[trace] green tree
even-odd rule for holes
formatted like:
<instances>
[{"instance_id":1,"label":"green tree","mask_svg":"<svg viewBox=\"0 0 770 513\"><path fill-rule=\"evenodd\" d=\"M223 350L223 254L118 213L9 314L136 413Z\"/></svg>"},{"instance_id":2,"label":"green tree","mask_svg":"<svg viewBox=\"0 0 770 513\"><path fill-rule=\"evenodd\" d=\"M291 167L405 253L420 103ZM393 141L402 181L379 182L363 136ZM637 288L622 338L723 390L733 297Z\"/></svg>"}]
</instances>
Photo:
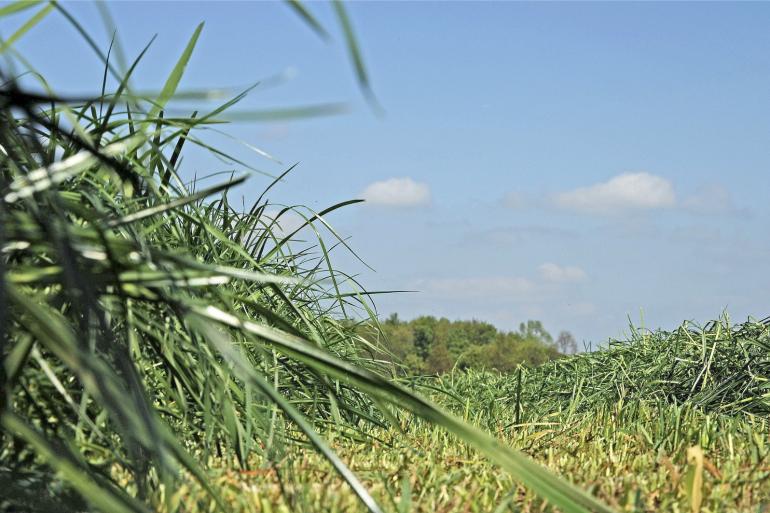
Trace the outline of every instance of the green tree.
<instances>
[{"instance_id":1,"label":"green tree","mask_svg":"<svg viewBox=\"0 0 770 513\"><path fill-rule=\"evenodd\" d=\"M536 365L559 356L559 351L541 322L530 320L520 325L520 330L516 332L500 332L491 324L477 320L457 321L429 316L421 316L409 321L402 321L397 314L392 314L380 324L384 335L381 339L388 352L384 357L404 366L413 374L445 372L457 364L460 369L477 368L495 369L505 373L520 364ZM570 339L562 332L560 338L562 344L570 345Z\"/></svg>"},{"instance_id":2,"label":"green tree","mask_svg":"<svg viewBox=\"0 0 770 513\"><path fill-rule=\"evenodd\" d=\"M414 343L414 332L407 324L399 324L397 325L391 325L383 327L384 335L383 343L389 354L384 357L402 365L410 355L418 359L410 361L415 362L422 359L417 353Z\"/></svg>"},{"instance_id":3,"label":"green tree","mask_svg":"<svg viewBox=\"0 0 770 513\"><path fill-rule=\"evenodd\" d=\"M549 332L545 329L541 321L533 320L529 320L525 323L521 323L520 326L519 331L523 338L534 338L546 344L552 344L553 339Z\"/></svg>"},{"instance_id":4,"label":"green tree","mask_svg":"<svg viewBox=\"0 0 770 513\"><path fill-rule=\"evenodd\" d=\"M418 356L424 360L428 358L434 341L434 335L436 324L436 318L429 316L425 316L416 318L410 323L414 332L414 343Z\"/></svg>"},{"instance_id":5,"label":"green tree","mask_svg":"<svg viewBox=\"0 0 770 513\"><path fill-rule=\"evenodd\" d=\"M426 370L430 373L440 374L446 372L452 368L453 364L453 360L445 344L443 343L439 343L433 347L425 363L426 365Z\"/></svg>"}]
</instances>

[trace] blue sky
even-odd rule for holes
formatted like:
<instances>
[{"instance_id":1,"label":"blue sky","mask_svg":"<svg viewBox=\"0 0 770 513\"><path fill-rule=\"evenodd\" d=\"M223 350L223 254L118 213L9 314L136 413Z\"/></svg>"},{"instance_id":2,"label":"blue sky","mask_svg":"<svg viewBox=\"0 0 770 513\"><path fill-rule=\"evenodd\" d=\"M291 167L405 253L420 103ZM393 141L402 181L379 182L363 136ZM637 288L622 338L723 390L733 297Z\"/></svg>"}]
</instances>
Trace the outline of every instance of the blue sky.
<instances>
[{"instance_id":1,"label":"blue sky","mask_svg":"<svg viewBox=\"0 0 770 513\"><path fill-rule=\"evenodd\" d=\"M510 330L527 318L541 319L550 331L569 330L580 340L600 343L625 332L629 317L648 326L672 328L685 319L705 321L727 310L735 320L769 315L770 239L767 231L770 151L770 4L620 3L352 3L348 6L384 116L376 116L361 97L330 4L308 5L333 35L324 43L282 3L119 3L110 5L128 56L134 57L156 32L159 36L138 73L139 86L159 88L198 22L207 22L183 82L183 87L242 86L279 73L291 78L277 86L256 88L242 108L262 108L334 101L347 101L351 111L340 116L294 122L231 125L228 132L275 155L284 165L265 160L224 139L218 141L265 171L276 174L293 161L301 164L270 198L276 202L305 204L317 210L346 199L365 196L367 204L337 212L328 219L377 272L369 271L341 252L338 264L355 272L369 289L413 289L421 292L379 297L379 312L483 319ZM102 68L63 17L52 14L16 46L60 91L89 92L100 83ZM65 4L107 49L109 38L92 3ZM200 175L235 168L192 152L184 163L186 172ZM258 175L240 191L248 204L268 182ZM28 12L0 22L0 34L6 36L29 16Z\"/></svg>"}]
</instances>

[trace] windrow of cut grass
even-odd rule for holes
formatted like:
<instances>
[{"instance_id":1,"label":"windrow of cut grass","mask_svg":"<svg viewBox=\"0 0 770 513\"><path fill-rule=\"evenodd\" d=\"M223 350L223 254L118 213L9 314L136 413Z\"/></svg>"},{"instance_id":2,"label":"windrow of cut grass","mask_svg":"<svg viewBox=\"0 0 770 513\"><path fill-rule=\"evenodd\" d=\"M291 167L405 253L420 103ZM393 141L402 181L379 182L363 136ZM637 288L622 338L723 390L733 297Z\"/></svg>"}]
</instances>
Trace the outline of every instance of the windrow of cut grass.
<instances>
[{"instance_id":1,"label":"windrow of cut grass","mask_svg":"<svg viewBox=\"0 0 770 513\"><path fill-rule=\"evenodd\" d=\"M445 390L450 401L463 408L467 397L473 397L475 406L485 410L484 416L495 421L494 430L501 425L515 425L553 415L570 421L612 404L624 404L624 411L644 403L680 406L715 414L753 416L764 418L770 417L770 326L767 321L748 321L734 326L726 316L701 327L687 321L673 331L650 331L631 327L629 340L611 340L605 348L554 360L533 368L521 367L512 373L504 374L485 372L449 373L437 378L419 378L413 381L413 386L424 386L431 390Z\"/></svg>"},{"instance_id":2,"label":"windrow of cut grass","mask_svg":"<svg viewBox=\"0 0 770 513\"><path fill-rule=\"evenodd\" d=\"M566 357L556 366L550 364L516 373L458 372L437 377L414 379L411 383L468 422L488 429L507 445L522 451L622 512L770 512L770 418L741 408L704 406L695 395L684 400L671 393L642 396L610 392L594 395L591 401L544 389L530 376L547 374L562 383L557 392L579 383L572 374L552 374L556 369L590 364L596 375L612 374L627 345L647 342L640 340L614 344L600 352ZM473 447L413 415L403 413L395 426L372 429L365 440L350 439L329 425L329 439L388 512L484 512L559 511L484 460ZM351 512L361 510L324 461L295 447L259 475L239 472L233 464L221 459L209 465L233 510L246 512L283 511L316 511ZM765 324L750 322L731 329L738 350L764 340L768 332ZM686 325L690 332L657 333L658 344L678 344L671 337L694 338L691 324ZM717 338L715 322L706 326L704 337L721 340L727 324L724 318ZM660 378L649 370L635 374L658 382ZM614 373L618 388L622 390L621 373ZM205 511L209 504L204 500L196 511ZM522 410L515 410L517 389ZM204 497L192 487L185 491ZM747 396L755 400L756 390Z\"/></svg>"}]
</instances>

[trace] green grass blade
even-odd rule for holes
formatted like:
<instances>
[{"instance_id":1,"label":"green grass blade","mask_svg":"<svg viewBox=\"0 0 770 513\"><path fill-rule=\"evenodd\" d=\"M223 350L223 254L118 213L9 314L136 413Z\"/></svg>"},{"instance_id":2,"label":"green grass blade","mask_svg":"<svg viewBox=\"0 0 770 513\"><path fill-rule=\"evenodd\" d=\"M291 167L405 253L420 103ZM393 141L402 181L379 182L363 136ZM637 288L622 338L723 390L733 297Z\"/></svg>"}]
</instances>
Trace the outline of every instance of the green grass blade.
<instances>
[{"instance_id":1,"label":"green grass blade","mask_svg":"<svg viewBox=\"0 0 770 513\"><path fill-rule=\"evenodd\" d=\"M202 21L196 28L188 42L185 48L166 81L153 107L147 117L150 118L155 118L173 96L180 82L204 25Z\"/></svg>"},{"instance_id":2,"label":"green grass blade","mask_svg":"<svg viewBox=\"0 0 770 513\"><path fill-rule=\"evenodd\" d=\"M293 11L324 40L329 40L329 35L320 23L309 11L304 4L304 3L299 0L286 0L286 2Z\"/></svg>"},{"instance_id":3,"label":"green grass blade","mask_svg":"<svg viewBox=\"0 0 770 513\"><path fill-rule=\"evenodd\" d=\"M103 511L113 511L117 513L149 513L150 510L128 495L120 493L94 481L91 475L75 463L73 455L67 453L64 448L53 446L41 435L14 413L4 411L0 416L0 424L7 430L30 444L49 465L58 472L84 497L97 508Z\"/></svg>"},{"instance_id":4,"label":"green grass blade","mask_svg":"<svg viewBox=\"0 0 770 513\"><path fill-rule=\"evenodd\" d=\"M0 17L4 17L36 6L40 4L44 0L16 0L0 8Z\"/></svg>"},{"instance_id":5,"label":"green grass blade","mask_svg":"<svg viewBox=\"0 0 770 513\"><path fill-rule=\"evenodd\" d=\"M6 40L0 43L0 54L6 52L13 44L44 19L54 8L54 4L50 3L36 13Z\"/></svg>"},{"instance_id":6,"label":"green grass blade","mask_svg":"<svg viewBox=\"0 0 770 513\"><path fill-rule=\"evenodd\" d=\"M299 411L295 408L261 376L255 372L253 367L243 355L239 353L231 343L220 333L215 330L211 325L206 323L203 316L192 316L187 319L218 351L222 353L223 357L233 365L241 379L251 383L270 398L305 434L312 443L334 467L351 487L368 510L373 513L383 513L379 506L356 476L328 446L315 430Z\"/></svg>"},{"instance_id":7,"label":"green grass blade","mask_svg":"<svg viewBox=\"0 0 770 513\"><path fill-rule=\"evenodd\" d=\"M358 42L351 23L348 16L346 8L341 0L332 0L335 12L342 28L349 55L354 67L357 80L361 88L370 104L379 108L377 101L374 95Z\"/></svg>"},{"instance_id":8,"label":"green grass blade","mask_svg":"<svg viewBox=\"0 0 770 513\"><path fill-rule=\"evenodd\" d=\"M107 224L110 227L116 227L146 219L176 209L212 195L242 183L248 178L247 174L224 183L202 190L190 195L165 203L153 206L131 214L126 215L118 219L109 220Z\"/></svg>"}]
</instances>

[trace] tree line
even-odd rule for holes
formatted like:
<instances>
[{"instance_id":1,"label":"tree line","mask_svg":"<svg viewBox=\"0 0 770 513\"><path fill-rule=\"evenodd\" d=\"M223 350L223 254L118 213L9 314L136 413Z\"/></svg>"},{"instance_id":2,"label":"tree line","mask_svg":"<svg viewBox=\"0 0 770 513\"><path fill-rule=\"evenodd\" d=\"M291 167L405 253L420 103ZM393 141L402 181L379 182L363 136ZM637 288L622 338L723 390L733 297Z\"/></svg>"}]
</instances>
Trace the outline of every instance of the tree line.
<instances>
[{"instance_id":1,"label":"tree line","mask_svg":"<svg viewBox=\"0 0 770 513\"><path fill-rule=\"evenodd\" d=\"M381 323L382 331L381 343L387 350L385 358L404 366L410 374L428 374L443 373L455 367L462 368L494 369L504 372L515 369L519 364L538 365L557 357L577 352L577 345L573 336L568 331L562 331L555 340L540 321L532 320L521 323L518 331L500 331L491 324L475 320L467 321L457 321L429 316L421 316L408 321L401 320L397 314L393 314Z\"/></svg>"}]
</instances>

